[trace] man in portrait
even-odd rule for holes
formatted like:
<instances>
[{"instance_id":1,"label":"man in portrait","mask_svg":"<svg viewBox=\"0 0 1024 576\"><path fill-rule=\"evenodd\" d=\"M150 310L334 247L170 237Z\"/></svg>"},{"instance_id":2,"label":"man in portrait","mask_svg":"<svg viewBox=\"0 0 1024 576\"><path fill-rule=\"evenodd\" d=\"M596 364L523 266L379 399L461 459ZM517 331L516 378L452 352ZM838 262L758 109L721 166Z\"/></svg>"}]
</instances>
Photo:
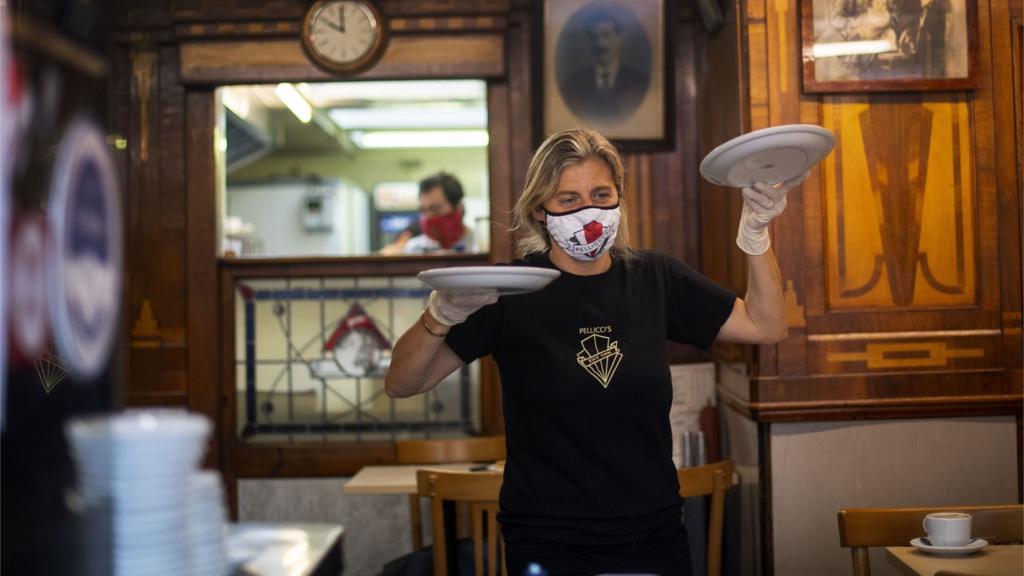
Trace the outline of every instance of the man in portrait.
<instances>
[{"instance_id":1,"label":"man in portrait","mask_svg":"<svg viewBox=\"0 0 1024 576\"><path fill-rule=\"evenodd\" d=\"M562 96L570 110L579 117L603 121L615 121L627 118L639 107L647 91L650 81L650 62L631 62L624 58L626 36L624 23L612 13L603 9L585 9L587 14L581 14L583 35L586 40L586 46L572 46L573 49L586 49L573 60L577 64L558 76L559 87Z\"/></svg>"}]
</instances>

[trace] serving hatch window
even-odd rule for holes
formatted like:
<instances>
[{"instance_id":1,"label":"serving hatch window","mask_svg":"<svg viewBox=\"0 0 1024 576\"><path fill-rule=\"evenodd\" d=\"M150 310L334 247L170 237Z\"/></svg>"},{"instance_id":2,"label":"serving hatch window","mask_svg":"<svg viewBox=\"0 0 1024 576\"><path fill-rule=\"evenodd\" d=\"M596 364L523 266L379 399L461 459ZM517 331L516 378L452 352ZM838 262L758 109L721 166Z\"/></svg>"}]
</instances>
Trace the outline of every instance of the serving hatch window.
<instances>
[{"instance_id":1,"label":"serving hatch window","mask_svg":"<svg viewBox=\"0 0 1024 576\"><path fill-rule=\"evenodd\" d=\"M216 142L222 170L221 254L237 258L353 256L487 252L489 248L488 136L485 81L477 80L433 80L309 83L226 86L217 90L224 120ZM435 185L421 194L420 183L427 180ZM454 219L461 219L462 227L452 226Z\"/></svg>"}]
</instances>

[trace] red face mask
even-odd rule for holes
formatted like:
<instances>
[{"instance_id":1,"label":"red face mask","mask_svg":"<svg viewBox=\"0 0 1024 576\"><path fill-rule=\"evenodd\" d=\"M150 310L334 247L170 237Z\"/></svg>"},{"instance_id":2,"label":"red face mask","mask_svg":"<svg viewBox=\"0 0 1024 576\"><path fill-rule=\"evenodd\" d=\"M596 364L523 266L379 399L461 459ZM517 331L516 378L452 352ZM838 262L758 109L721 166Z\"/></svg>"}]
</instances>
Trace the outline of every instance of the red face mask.
<instances>
[{"instance_id":1,"label":"red face mask","mask_svg":"<svg viewBox=\"0 0 1024 576\"><path fill-rule=\"evenodd\" d=\"M420 225L421 229L425 234L439 243L443 249L449 249L463 236L462 213L461 206L447 215L431 217L420 216Z\"/></svg>"}]
</instances>

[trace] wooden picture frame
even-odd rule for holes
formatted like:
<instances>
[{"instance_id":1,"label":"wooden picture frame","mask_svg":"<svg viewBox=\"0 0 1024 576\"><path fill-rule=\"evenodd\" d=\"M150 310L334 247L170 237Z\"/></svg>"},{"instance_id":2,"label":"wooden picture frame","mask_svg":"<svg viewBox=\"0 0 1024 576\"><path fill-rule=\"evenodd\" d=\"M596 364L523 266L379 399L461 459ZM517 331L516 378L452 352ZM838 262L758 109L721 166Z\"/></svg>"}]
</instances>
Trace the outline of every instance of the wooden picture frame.
<instances>
[{"instance_id":1,"label":"wooden picture frame","mask_svg":"<svg viewBox=\"0 0 1024 576\"><path fill-rule=\"evenodd\" d=\"M977 86L976 56L977 52L977 0L936 0L925 7L902 0L801 0L803 88L806 93L923 91L972 89Z\"/></svg>"},{"instance_id":2,"label":"wooden picture frame","mask_svg":"<svg viewBox=\"0 0 1024 576\"><path fill-rule=\"evenodd\" d=\"M556 131L576 127L586 127L596 129L626 151L667 149L673 146L673 52L671 48L671 2L663 0L544 0L536 4L533 62L539 81L534 82L535 110L535 140L537 144Z\"/></svg>"}]
</instances>

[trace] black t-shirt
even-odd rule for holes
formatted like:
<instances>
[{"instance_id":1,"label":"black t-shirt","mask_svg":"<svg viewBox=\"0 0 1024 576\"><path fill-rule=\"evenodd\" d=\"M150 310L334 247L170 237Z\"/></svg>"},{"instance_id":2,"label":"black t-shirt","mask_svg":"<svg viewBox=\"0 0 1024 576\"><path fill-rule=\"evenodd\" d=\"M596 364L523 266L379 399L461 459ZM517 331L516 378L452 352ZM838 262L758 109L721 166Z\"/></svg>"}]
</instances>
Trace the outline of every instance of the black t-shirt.
<instances>
[{"instance_id":1,"label":"black t-shirt","mask_svg":"<svg viewBox=\"0 0 1024 576\"><path fill-rule=\"evenodd\" d=\"M630 262L615 258L608 272L592 276L578 276L565 272L542 290L527 294L501 297L496 304L482 308L449 332L446 342L465 363L492 353L500 370L507 448L499 516L506 540L539 535L576 542L638 533L671 513L678 515L681 502L673 459L669 414L673 396L666 352L666 339L708 348L731 312L736 296L708 280L684 264L659 253L640 251ZM515 265L554 267L546 253L533 255Z\"/></svg>"}]
</instances>

